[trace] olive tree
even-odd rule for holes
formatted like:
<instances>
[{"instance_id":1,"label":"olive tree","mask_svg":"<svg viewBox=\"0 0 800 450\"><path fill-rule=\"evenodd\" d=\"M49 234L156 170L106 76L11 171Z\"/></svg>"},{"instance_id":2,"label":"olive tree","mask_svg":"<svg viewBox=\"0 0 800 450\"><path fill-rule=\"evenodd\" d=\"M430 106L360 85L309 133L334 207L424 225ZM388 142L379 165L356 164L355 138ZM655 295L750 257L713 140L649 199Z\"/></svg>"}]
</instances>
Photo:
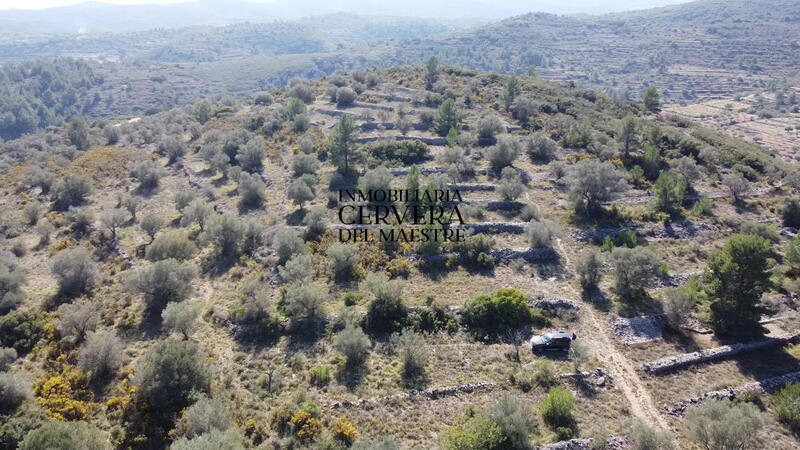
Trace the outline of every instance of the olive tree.
<instances>
[{"instance_id":1,"label":"olive tree","mask_svg":"<svg viewBox=\"0 0 800 450\"><path fill-rule=\"evenodd\" d=\"M645 287L663 271L661 257L650 249L643 247L628 248L624 247L615 247L611 253L611 261L615 269L616 285L616 290L620 297L626 300L630 300L644 293Z\"/></svg>"},{"instance_id":2,"label":"olive tree","mask_svg":"<svg viewBox=\"0 0 800 450\"><path fill-rule=\"evenodd\" d=\"M194 302L188 301L181 302L169 302L161 314L162 320L162 327L169 332L180 332L184 339L188 339L190 335L196 328L197 319L200 313L200 305Z\"/></svg>"},{"instance_id":3,"label":"olive tree","mask_svg":"<svg viewBox=\"0 0 800 450\"><path fill-rule=\"evenodd\" d=\"M573 165L569 171L567 181L569 188L569 197L578 213L592 214L599 210L603 202L612 200L629 188L621 172L616 169L612 164L594 159L584 159Z\"/></svg>"},{"instance_id":4,"label":"olive tree","mask_svg":"<svg viewBox=\"0 0 800 450\"><path fill-rule=\"evenodd\" d=\"M195 271L193 267L182 263L174 259L165 259L136 269L128 276L127 285L129 290L143 295L149 313L159 315L169 302L178 302L187 298L192 292L191 282L195 276Z\"/></svg>"},{"instance_id":5,"label":"olive tree","mask_svg":"<svg viewBox=\"0 0 800 450\"><path fill-rule=\"evenodd\" d=\"M84 300L78 302L63 304L58 309L58 318L56 322L56 329L59 333L61 337L70 337L74 339L79 343L84 340L88 332L94 330L99 322L99 306L95 303Z\"/></svg>"},{"instance_id":6,"label":"olive tree","mask_svg":"<svg viewBox=\"0 0 800 450\"><path fill-rule=\"evenodd\" d=\"M142 357L137 366L134 378L137 400L147 405L155 410L167 413L176 412L190 404L194 395L198 392L208 392L211 379L210 370L201 355L197 345L188 341L167 340L158 343L146 354Z\"/></svg>"},{"instance_id":7,"label":"olive tree","mask_svg":"<svg viewBox=\"0 0 800 450\"><path fill-rule=\"evenodd\" d=\"M50 192L51 197L54 209L64 211L68 209L72 206L78 206L84 203L92 191L92 185L89 179L80 175L67 174L56 181Z\"/></svg>"},{"instance_id":8,"label":"olive tree","mask_svg":"<svg viewBox=\"0 0 800 450\"><path fill-rule=\"evenodd\" d=\"M334 339L334 346L345 358L347 369L356 369L365 363L369 355L372 345L369 338L360 327L349 323L345 328L336 335Z\"/></svg>"},{"instance_id":9,"label":"olive tree","mask_svg":"<svg viewBox=\"0 0 800 450\"><path fill-rule=\"evenodd\" d=\"M246 229L245 224L240 218L233 216L218 214L212 216L208 222L203 232L200 236L200 240L205 244L214 246L221 257L234 257L239 255L242 250L242 243Z\"/></svg>"},{"instance_id":10,"label":"olive tree","mask_svg":"<svg viewBox=\"0 0 800 450\"><path fill-rule=\"evenodd\" d=\"M316 319L322 315L328 295L326 291L321 285L312 283L296 283L287 288L284 298L285 309L288 315L295 319L299 318Z\"/></svg>"}]
</instances>

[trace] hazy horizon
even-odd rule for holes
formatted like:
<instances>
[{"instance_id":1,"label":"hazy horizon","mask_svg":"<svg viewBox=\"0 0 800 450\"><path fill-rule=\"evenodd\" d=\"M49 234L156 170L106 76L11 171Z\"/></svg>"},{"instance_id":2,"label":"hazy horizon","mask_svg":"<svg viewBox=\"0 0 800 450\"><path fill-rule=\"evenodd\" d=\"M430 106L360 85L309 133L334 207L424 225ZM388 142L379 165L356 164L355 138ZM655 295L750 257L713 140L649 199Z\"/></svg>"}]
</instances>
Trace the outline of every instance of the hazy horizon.
<instances>
[{"instance_id":1,"label":"hazy horizon","mask_svg":"<svg viewBox=\"0 0 800 450\"><path fill-rule=\"evenodd\" d=\"M567 4L558 0L538 0L534 1L514 0L503 0L496 2L481 0L456 1L442 0L421 3L423 9L411 6L407 3L400 5L395 2L351 0L341 2L313 1L288 2L284 0L243 0L248 3L265 5L270 4L280 7L282 15L305 16L339 12L361 13L372 15L393 15L429 17L436 15L434 10L444 8L459 18L496 18L532 12L544 12L562 14L599 14L651 8L686 3L695 0L609 0L601 2L590 0L576 0ZM204 3L225 4L224 0L105 0L97 1L75 0L31 0L22 4L15 0L0 0L0 11L40 11L89 3L122 6L169 5ZM310 15L307 7L312 4L318 11Z\"/></svg>"}]
</instances>

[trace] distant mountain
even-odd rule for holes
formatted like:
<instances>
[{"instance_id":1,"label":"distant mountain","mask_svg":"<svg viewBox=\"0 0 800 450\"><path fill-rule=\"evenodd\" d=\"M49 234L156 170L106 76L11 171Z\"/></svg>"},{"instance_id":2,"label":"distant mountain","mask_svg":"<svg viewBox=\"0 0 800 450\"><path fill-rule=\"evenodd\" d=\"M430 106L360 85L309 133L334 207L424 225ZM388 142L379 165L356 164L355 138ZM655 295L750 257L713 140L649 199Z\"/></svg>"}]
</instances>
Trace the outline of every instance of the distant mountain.
<instances>
[{"instance_id":1,"label":"distant mountain","mask_svg":"<svg viewBox=\"0 0 800 450\"><path fill-rule=\"evenodd\" d=\"M166 28L226 25L245 22L270 22L276 20L291 20L340 12L363 15L384 16L412 16L446 21L467 19L496 20L533 11L557 13L602 13L679 3L686 0L612 0L601 2L593 0L576 0L569 2L558 0L539 0L534 2L523 0L492 1L488 0L408 0L402 1L352 0L323 1L317 0L276 0L264 3L255 3L239 0L200 0L186 3L150 5L116 5L98 2L88 2L69 6L37 10L0 10L0 34L24 34L127 32Z\"/></svg>"}]
</instances>

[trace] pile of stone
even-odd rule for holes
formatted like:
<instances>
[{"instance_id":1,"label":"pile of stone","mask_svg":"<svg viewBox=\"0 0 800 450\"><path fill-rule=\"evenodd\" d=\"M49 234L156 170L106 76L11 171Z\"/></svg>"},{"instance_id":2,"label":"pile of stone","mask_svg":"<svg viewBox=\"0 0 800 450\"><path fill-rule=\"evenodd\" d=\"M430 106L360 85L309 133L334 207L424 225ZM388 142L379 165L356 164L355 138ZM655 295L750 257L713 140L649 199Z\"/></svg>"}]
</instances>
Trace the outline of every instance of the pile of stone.
<instances>
[{"instance_id":1,"label":"pile of stone","mask_svg":"<svg viewBox=\"0 0 800 450\"><path fill-rule=\"evenodd\" d=\"M561 309L573 310L577 311L580 310L580 305L572 300L556 297L545 298L544 296L530 300L529 306L544 310Z\"/></svg>"},{"instance_id":2,"label":"pile of stone","mask_svg":"<svg viewBox=\"0 0 800 450\"><path fill-rule=\"evenodd\" d=\"M664 405L665 411L669 414L678 417L683 416L689 407L700 404L710 399L722 400L724 399L733 400L744 394L771 394L776 392L788 384L800 382L800 371L798 371L766 379L759 382L754 382L745 384L737 388L731 388L708 392L696 397L691 398L672 405Z\"/></svg>"},{"instance_id":3,"label":"pile of stone","mask_svg":"<svg viewBox=\"0 0 800 450\"><path fill-rule=\"evenodd\" d=\"M761 340L744 343L737 343L694 352L676 355L663 358L642 364L644 371L649 374L659 374L668 372L687 367L693 365L725 359L744 353L762 350L775 347L782 346L797 339L800 335L795 334L790 336L761 339Z\"/></svg>"},{"instance_id":4,"label":"pile of stone","mask_svg":"<svg viewBox=\"0 0 800 450\"><path fill-rule=\"evenodd\" d=\"M665 323L665 319L663 315L654 315L650 316L642 316L630 318L614 317L611 320L611 328L615 335L625 344L638 344L662 339L662 330Z\"/></svg>"},{"instance_id":5,"label":"pile of stone","mask_svg":"<svg viewBox=\"0 0 800 450\"><path fill-rule=\"evenodd\" d=\"M475 231L477 233L503 233L520 234L524 233L528 223L522 222L481 222L479 223L467 223L461 226L461 227Z\"/></svg>"},{"instance_id":6,"label":"pile of stone","mask_svg":"<svg viewBox=\"0 0 800 450\"><path fill-rule=\"evenodd\" d=\"M455 396L462 394L472 393L479 391L488 390L495 387L497 383L487 382L478 382L449 387L439 388L421 391L412 391L385 396L359 400L351 402L347 400L331 404L330 407L333 409L358 407L382 403L393 400L425 399L434 400L446 397Z\"/></svg>"},{"instance_id":7,"label":"pile of stone","mask_svg":"<svg viewBox=\"0 0 800 450\"><path fill-rule=\"evenodd\" d=\"M511 248L490 249L489 254L495 258L495 264L507 264L517 259L522 259L530 263L543 262L551 262L556 261L561 257L555 250L547 248L523 248L519 249Z\"/></svg>"},{"instance_id":8,"label":"pile of stone","mask_svg":"<svg viewBox=\"0 0 800 450\"><path fill-rule=\"evenodd\" d=\"M538 450L589 450L600 447L593 447L594 439L590 438L583 438L581 439L575 439L557 442L551 444L547 444L537 447ZM620 450L629 448L629 444L625 438L621 436L614 436L606 439L606 445L600 448L612 450Z\"/></svg>"}]
</instances>

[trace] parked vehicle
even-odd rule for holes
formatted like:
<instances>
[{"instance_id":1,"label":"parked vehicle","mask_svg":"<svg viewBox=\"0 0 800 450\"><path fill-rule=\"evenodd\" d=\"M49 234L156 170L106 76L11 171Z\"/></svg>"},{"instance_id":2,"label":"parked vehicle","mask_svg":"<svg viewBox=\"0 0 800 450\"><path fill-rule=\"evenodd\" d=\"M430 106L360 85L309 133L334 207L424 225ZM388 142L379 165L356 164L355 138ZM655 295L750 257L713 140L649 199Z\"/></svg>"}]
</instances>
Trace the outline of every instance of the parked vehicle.
<instances>
[{"instance_id":1,"label":"parked vehicle","mask_svg":"<svg viewBox=\"0 0 800 450\"><path fill-rule=\"evenodd\" d=\"M568 351L572 341L576 336L565 331L554 331L539 335L534 335L531 339L531 347L533 352L535 353L547 351Z\"/></svg>"}]
</instances>

